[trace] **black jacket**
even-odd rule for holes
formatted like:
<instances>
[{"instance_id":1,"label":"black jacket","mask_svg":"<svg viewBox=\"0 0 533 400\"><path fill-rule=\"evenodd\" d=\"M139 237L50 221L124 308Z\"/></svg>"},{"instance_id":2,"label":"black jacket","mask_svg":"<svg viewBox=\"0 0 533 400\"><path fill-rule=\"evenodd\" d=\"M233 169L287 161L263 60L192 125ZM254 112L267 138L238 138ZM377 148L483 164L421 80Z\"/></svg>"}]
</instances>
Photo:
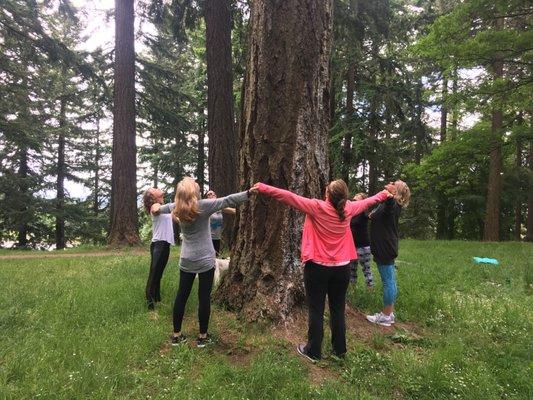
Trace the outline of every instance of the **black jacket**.
<instances>
[{"instance_id":1,"label":"black jacket","mask_svg":"<svg viewBox=\"0 0 533 400\"><path fill-rule=\"evenodd\" d=\"M388 265L393 264L395 259L398 255L398 243L399 239L398 228L398 222L402 207L392 198L389 199L375 207L369 214L371 222L370 236L371 246L371 251L377 264Z\"/></svg>"},{"instance_id":2,"label":"black jacket","mask_svg":"<svg viewBox=\"0 0 533 400\"><path fill-rule=\"evenodd\" d=\"M356 249L370 246L370 241L368 231L368 216L366 212L365 212L353 217L350 222L350 227L352 235Z\"/></svg>"}]
</instances>

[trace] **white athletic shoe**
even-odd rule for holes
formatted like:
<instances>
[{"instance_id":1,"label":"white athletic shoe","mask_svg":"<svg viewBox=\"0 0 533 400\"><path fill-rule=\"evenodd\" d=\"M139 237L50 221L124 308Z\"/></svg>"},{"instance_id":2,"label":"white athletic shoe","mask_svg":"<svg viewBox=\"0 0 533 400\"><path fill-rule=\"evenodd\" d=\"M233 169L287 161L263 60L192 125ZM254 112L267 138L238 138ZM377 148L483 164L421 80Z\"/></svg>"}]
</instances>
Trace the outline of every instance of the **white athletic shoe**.
<instances>
[{"instance_id":1,"label":"white athletic shoe","mask_svg":"<svg viewBox=\"0 0 533 400\"><path fill-rule=\"evenodd\" d=\"M369 322L378 324L384 326L390 327L394 322L394 317L392 314L388 316L380 312L376 314L372 315L367 315L366 317Z\"/></svg>"}]
</instances>

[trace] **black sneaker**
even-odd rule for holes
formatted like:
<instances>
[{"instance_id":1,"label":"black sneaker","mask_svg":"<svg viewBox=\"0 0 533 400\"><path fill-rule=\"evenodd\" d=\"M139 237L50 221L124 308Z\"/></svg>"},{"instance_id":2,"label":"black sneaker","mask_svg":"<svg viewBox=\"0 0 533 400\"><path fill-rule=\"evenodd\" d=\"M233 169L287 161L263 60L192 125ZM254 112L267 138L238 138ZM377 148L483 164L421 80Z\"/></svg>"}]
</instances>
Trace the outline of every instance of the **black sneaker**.
<instances>
[{"instance_id":1,"label":"black sneaker","mask_svg":"<svg viewBox=\"0 0 533 400\"><path fill-rule=\"evenodd\" d=\"M185 335L183 334L178 335L180 336L176 336L172 335L171 338L171 342L172 346L177 346L183 343L186 343L187 340Z\"/></svg>"},{"instance_id":2,"label":"black sneaker","mask_svg":"<svg viewBox=\"0 0 533 400\"><path fill-rule=\"evenodd\" d=\"M299 344L296 349L297 349L298 354L304 357L310 361L314 363L318 361L318 360L314 358L307 354L304 344Z\"/></svg>"},{"instance_id":3,"label":"black sneaker","mask_svg":"<svg viewBox=\"0 0 533 400\"><path fill-rule=\"evenodd\" d=\"M206 345L214 343L213 342L213 340L210 334L207 334L207 336L203 338L199 337L197 339L197 347L200 348L206 347Z\"/></svg>"}]
</instances>

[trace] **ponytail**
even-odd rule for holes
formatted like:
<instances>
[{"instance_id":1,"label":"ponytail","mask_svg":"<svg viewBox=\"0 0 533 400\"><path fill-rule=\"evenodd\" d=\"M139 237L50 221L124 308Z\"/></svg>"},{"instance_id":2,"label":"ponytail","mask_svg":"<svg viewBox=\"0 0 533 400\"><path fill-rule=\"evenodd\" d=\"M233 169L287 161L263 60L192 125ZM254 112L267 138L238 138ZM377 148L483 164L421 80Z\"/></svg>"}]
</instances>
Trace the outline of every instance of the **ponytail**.
<instances>
[{"instance_id":1,"label":"ponytail","mask_svg":"<svg viewBox=\"0 0 533 400\"><path fill-rule=\"evenodd\" d=\"M339 179L331 182L327 187L328 195L329 200L335 209L338 215L340 220L342 221L346 220L345 209L348 193L348 189L346 184L343 180Z\"/></svg>"},{"instance_id":2,"label":"ponytail","mask_svg":"<svg viewBox=\"0 0 533 400\"><path fill-rule=\"evenodd\" d=\"M344 210L346 203L346 199L342 199L335 205L334 203L334 206L336 210L340 220L343 221L346 217L344 211Z\"/></svg>"}]
</instances>

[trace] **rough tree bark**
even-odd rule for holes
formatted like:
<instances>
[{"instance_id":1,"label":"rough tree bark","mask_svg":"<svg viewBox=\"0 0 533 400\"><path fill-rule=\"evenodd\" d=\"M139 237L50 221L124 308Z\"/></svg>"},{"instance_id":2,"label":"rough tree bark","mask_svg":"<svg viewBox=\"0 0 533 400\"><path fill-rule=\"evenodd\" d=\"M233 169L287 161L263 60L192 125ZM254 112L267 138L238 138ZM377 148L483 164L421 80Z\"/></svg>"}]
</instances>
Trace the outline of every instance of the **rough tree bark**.
<instances>
[{"instance_id":1,"label":"rough tree bark","mask_svg":"<svg viewBox=\"0 0 533 400\"><path fill-rule=\"evenodd\" d=\"M230 2L226 0L205 0L206 40L207 82L208 90L208 160L210 188L214 190L218 196L224 196L233 192L237 188L236 179L237 162L236 135L234 129L233 88L232 58L231 49L231 17Z\"/></svg>"},{"instance_id":2,"label":"rough tree bark","mask_svg":"<svg viewBox=\"0 0 533 400\"><path fill-rule=\"evenodd\" d=\"M208 163L210 188L216 192L218 196L225 196L234 192L237 187L237 150L234 115L232 50L231 43L231 13L230 0L206 0L205 5L206 39L206 51L208 98ZM232 228L234 223L234 219L225 217L223 225L223 241L230 246Z\"/></svg>"},{"instance_id":3,"label":"rough tree bark","mask_svg":"<svg viewBox=\"0 0 533 400\"><path fill-rule=\"evenodd\" d=\"M246 188L258 181L283 187L308 197L320 197L327 181L328 173L327 153L330 93L329 84L329 59L331 47L331 1L282 2L271 0L256 0L251 5L251 42L247 73L242 126L240 134L241 146L239 158L240 186ZM294 309L302 304L304 299L300 255L300 246L303 215L271 199L261 197L253 199L239 210L239 231L230 266L216 295L217 299L232 309L240 310L247 320L267 319L287 321Z\"/></svg>"},{"instance_id":4,"label":"rough tree bark","mask_svg":"<svg viewBox=\"0 0 533 400\"><path fill-rule=\"evenodd\" d=\"M137 205L136 198L136 155L135 132L135 63L134 40L134 11L133 0L115 0L115 70L114 89L113 126L112 177L111 212L111 219L108 243L112 246L135 245L139 244Z\"/></svg>"},{"instance_id":5,"label":"rough tree bark","mask_svg":"<svg viewBox=\"0 0 533 400\"><path fill-rule=\"evenodd\" d=\"M503 113L501 107L494 106L491 119L491 144L489 173L488 188L486 202L486 209L483 238L484 241L499 241L500 219L500 200L502 189L502 180L501 176L502 168L502 137ZM493 64L493 75L495 81L503 76L503 60L501 54L496 54ZM504 21L502 17L496 19L496 30L503 30Z\"/></svg>"},{"instance_id":6,"label":"rough tree bark","mask_svg":"<svg viewBox=\"0 0 533 400\"><path fill-rule=\"evenodd\" d=\"M352 136L352 131L349 127L345 132L342 149L342 171L341 175L343 180L349 185L349 174L351 166ZM346 117L349 121L353 117L354 109L353 103L355 80L355 68L352 62L348 68L346 74L346 84L347 88L346 105Z\"/></svg>"}]
</instances>

